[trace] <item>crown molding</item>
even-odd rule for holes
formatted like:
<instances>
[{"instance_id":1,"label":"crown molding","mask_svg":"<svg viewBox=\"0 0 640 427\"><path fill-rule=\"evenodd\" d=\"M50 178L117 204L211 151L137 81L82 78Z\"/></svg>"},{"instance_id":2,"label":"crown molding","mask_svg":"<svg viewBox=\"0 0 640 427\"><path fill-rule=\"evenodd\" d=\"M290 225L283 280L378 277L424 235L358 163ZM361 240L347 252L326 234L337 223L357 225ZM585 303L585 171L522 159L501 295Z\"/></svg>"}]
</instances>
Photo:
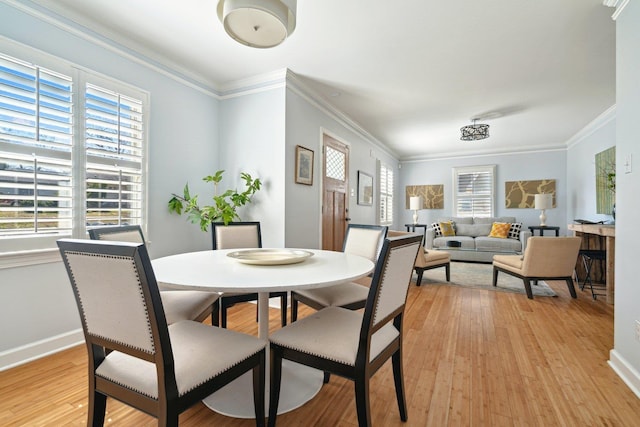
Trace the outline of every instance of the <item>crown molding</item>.
<instances>
[{"instance_id":1,"label":"crown molding","mask_svg":"<svg viewBox=\"0 0 640 427\"><path fill-rule=\"evenodd\" d=\"M614 104L602 113L592 121L570 138L566 143L566 148L568 149L580 143L585 139L616 118L616 105Z\"/></svg>"},{"instance_id":2,"label":"crown molding","mask_svg":"<svg viewBox=\"0 0 640 427\"><path fill-rule=\"evenodd\" d=\"M616 8L615 12L611 15L613 20L617 20L617 19L622 12L625 7L627 6L630 0L603 0L603 5L608 7L612 7Z\"/></svg>"}]
</instances>

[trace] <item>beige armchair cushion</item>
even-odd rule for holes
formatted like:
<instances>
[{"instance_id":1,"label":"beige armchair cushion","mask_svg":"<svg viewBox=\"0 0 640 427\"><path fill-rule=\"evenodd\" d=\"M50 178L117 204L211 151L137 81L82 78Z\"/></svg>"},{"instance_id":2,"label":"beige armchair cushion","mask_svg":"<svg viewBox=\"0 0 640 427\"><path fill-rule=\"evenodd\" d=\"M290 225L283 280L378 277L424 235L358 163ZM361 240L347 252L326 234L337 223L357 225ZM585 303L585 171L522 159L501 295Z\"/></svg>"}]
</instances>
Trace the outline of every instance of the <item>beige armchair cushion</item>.
<instances>
[{"instance_id":1,"label":"beige armchair cushion","mask_svg":"<svg viewBox=\"0 0 640 427\"><path fill-rule=\"evenodd\" d=\"M558 277L571 276L575 267L577 256L581 242L580 237L544 237L537 236L529 238L524 255L494 255L493 265L526 277Z\"/></svg>"}]
</instances>

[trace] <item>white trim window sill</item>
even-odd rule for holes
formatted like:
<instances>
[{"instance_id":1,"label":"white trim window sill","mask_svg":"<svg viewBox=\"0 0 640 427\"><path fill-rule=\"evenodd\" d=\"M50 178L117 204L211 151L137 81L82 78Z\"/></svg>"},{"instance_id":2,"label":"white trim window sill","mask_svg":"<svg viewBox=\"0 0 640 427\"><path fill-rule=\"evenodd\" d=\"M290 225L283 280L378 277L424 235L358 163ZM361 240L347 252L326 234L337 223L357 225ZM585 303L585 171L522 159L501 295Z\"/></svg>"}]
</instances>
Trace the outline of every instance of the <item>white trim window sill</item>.
<instances>
[{"instance_id":1,"label":"white trim window sill","mask_svg":"<svg viewBox=\"0 0 640 427\"><path fill-rule=\"evenodd\" d=\"M0 253L0 270L4 269L29 266L56 262L60 262L61 258L59 250L56 248L51 248L47 249L33 250L3 253Z\"/></svg>"}]
</instances>

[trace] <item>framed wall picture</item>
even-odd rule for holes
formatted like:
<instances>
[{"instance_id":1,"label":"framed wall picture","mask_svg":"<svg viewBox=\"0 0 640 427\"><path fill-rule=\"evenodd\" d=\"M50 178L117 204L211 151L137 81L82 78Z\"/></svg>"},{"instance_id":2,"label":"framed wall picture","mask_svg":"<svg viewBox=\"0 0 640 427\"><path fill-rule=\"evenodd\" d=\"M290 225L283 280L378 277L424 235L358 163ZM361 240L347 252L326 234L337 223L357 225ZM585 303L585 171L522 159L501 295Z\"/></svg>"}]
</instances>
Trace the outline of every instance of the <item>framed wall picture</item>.
<instances>
[{"instance_id":1,"label":"framed wall picture","mask_svg":"<svg viewBox=\"0 0 640 427\"><path fill-rule=\"evenodd\" d=\"M300 184L313 185L313 175L314 155L314 151L304 147L297 145L296 148L295 175L295 182Z\"/></svg>"},{"instance_id":2,"label":"framed wall picture","mask_svg":"<svg viewBox=\"0 0 640 427\"><path fill-rule=\"evenodd\" d=\"M358 171L358 183L357 204L371 206L373 203L373 177L361 171Z\"/></svg>"}]
</instances>

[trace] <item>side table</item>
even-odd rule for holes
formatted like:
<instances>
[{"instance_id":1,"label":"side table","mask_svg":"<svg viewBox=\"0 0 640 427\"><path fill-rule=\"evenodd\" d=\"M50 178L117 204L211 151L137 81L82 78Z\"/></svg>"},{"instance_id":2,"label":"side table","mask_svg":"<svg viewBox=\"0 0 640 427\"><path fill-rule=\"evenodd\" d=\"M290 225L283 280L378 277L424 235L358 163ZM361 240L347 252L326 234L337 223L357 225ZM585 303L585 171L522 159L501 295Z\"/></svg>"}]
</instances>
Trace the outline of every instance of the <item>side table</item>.
<instances>
[{"instance_id":1,"label":"side table","mask_svg":"<svg viewBox=\"0 0 640 427\"><path fill-rule=\"evenodd\" d=\"M548 230L555 231L555 236L558 237L559 235L559 231L560 227L558 226L528 226L529 230L531 231L532 235L535 235L535 230L538 230L540 236L543 236L544 232Z\"/></svg>"},{"instance_id":2,"label":"side table","mask_svg":"<svg viewBox=\"0 0 640 427\"><path fill-rule=\"evenodd\" d=\"M424 229L423 233L423 237L422 244L424 246L426 239L426 230L428 226L428 224L418 224L408 223L410 224L405 224L406 230L408 232L415 232L416 227L417 228L422 228Z\"/></svg>"}]
</instances>

